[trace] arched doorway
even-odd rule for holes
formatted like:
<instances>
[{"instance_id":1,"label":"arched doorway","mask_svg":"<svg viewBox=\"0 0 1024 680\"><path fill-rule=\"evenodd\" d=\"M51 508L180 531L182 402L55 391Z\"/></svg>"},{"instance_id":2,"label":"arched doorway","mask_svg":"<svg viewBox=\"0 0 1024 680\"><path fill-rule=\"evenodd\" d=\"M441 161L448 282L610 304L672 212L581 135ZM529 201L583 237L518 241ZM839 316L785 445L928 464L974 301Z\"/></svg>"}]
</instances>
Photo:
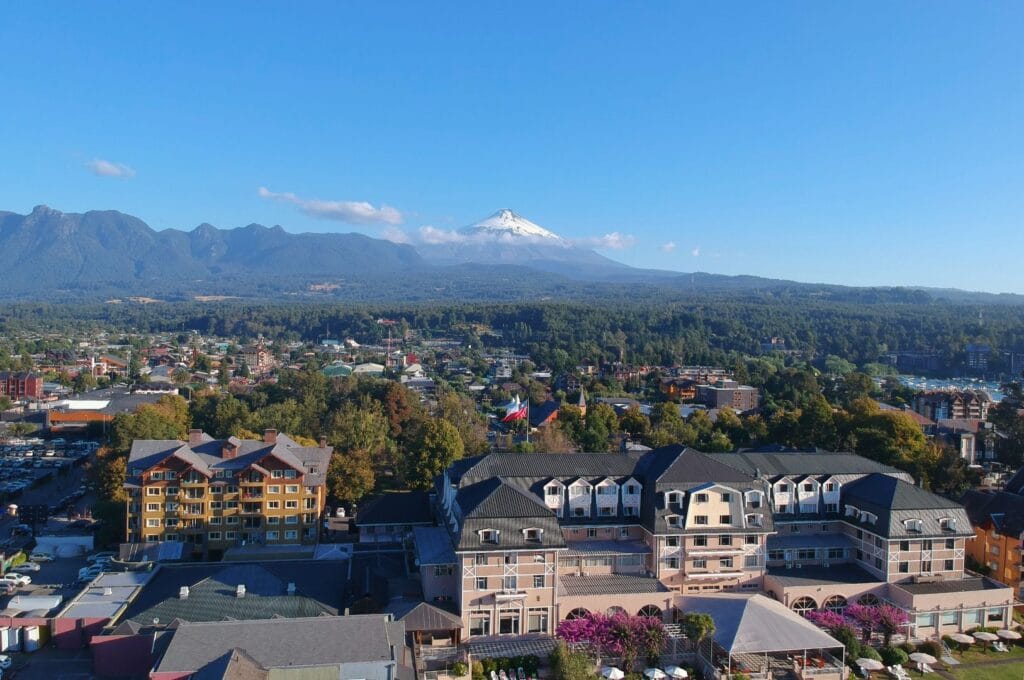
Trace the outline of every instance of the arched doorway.
<instances>
[{"instance_id":1,"label":"arched doorway","mask_svg":"<svg viewBox=\"0 0 1024 680\"><path fill-rule=\"evenodd\" d=\"M790 608L794 611L802 616L809 611L817 609L817 604L814 599L808 596L803 596L794 601Z\"/></svg>"},{"instance_id":2,"label":"arched doorway","mask_svg":"<svg viewBox=\"0 0 1024 680\"><path fill-rule=\"evenodd\" d=\"M584 608L577 608L572 610L567 614L566 619L571 620L575 619L584 618L589 615L589 611Z\"/></svg>"},{"instance_id":3,"label":"arched doorway","mask_svg":"<svg viewBox=\"0 0 1024 680\"><path fill-rule=\"evenodd\" d=\"M826 599L823 603L822 608L837 613L842 613L845 609L848 603L845 597L837 594Z\"/></svg>"}]
</instances>

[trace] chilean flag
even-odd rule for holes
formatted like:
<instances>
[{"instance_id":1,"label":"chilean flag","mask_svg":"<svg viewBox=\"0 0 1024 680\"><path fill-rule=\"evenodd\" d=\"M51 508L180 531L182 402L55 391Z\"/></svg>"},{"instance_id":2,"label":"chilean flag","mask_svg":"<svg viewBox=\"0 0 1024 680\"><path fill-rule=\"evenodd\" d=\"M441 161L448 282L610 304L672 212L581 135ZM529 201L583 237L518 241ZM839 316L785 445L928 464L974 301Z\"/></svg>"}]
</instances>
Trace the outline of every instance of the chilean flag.
<instances>
[{"instance_id":1,"label":"chilean flag","mask_svg":"<svg viewBox=\"0 0 1024 680\"><path fill-rule=\"evenodd\" d=\"M514 400L509 403L506 407L506 415L502 420L503 423L507 423L525 419L527 417L528 409L528 400L521 403L517 395Z\"/></svg>"}]
</instances>

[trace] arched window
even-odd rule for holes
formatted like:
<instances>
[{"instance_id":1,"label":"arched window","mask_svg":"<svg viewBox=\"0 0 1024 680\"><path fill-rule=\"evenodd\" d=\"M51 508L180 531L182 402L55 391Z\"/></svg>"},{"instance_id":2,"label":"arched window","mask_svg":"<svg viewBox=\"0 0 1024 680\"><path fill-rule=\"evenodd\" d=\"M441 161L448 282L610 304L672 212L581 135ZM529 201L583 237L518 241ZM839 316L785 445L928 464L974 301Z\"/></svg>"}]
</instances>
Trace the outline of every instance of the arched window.
<instances>
[{"instance_id":1,"label":"arched window","mask_svg":"<svg viewBox=\"0 0 1024 680\"><path fill-rule=\"evenodd\" d=\"M803 615L808 611L818 609L817 603L810 597L804 596L797 599L791 606L792 610L801 615Z\"/></svg>"},{"instance_id":2,"label":"arched window","mask_svg":"<svg viewBox=\"0 0 1024 680\"><path fill-rule=\"evenodd\" d=\"M638 616L647 617L653 617L660 618L662 614L662 610L654 605L647 605L642 608L638 611Z\"/></svg>"},{"instance_id":3,"label":"arched window","mask_svg":"<svg viewBox=\"0 0 1024 680\"><path fill-rule=\"evenodd\" d=\"M847 601L845 597L839 595L835 595L826 599L822 605L823 609L839 613L843 612L847 605Z\"/></svg>"},{"instance_id":4,"label":"arched window","mask_svg":"<svg viewBox=\"0 0 1024 680\"><path fill-rule=\"evenodd\" d=\"M869 606L876 606L880 603L878 597L871 593L867 593L858 599L858 604Z\"/></svg>"},{"instance_id":5,"label":"arched window","mask_svg":"<svg viewBox=\"0 0 1024 680\"><path fill-rule=\"evenodd\" d=\"M577 608L572 610L567 614L566 618L569 620L584 618L589 615L589 611L584 608Z\"/></svg>"}]
</instances>

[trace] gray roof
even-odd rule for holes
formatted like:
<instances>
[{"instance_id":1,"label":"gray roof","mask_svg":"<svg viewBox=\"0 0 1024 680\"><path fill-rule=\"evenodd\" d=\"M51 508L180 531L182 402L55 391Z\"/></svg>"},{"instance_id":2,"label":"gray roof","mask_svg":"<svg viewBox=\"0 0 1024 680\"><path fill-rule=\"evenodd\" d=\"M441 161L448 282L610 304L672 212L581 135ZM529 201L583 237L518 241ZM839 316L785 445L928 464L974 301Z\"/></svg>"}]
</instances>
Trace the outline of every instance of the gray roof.
<instances>
[{"instance_id":1,"label":"gray roof","mask_svg":"<svg viewBox=\"0 0 1024 680\"><path fill-rule=\"evenodd\" d=\"M396 621L401 621L405 626L406 631L435 631L460 629L464 627L461 617L441 607L425 602L399 599L391 601L385 608L385 612L393 615Z\"/></svg>"},{"instance_id":2,"label":"gray roof","mask_svg":"<svg viewBox=\"0 0 1024 680\"><path fill-rule=\"evenodd\" d=\"M749 483L755 480L753 474L739 468L718 460L711 456L691 448L678 445L673 445L653 450L645 456L645 470L647 478L661 485L700 484L711 481L724 483L733 482Z\"/></svg>"},{"instance_id":3,"label":"gray roof","mask_svg":"<svg viewBox=\"0 0 1024 680\"><path fill-rule=\"evenodd\" d=\"M180 440L134 440L129 454L127 486L138 486L142 480L132 471L147 470L173 457L182 461L189 467L209 477L217 470L225 470L235 474L260 463L268 457L272 457L305 474L304 485L318 486L324 483L332 451L331 447L309 447L301 446L285 435L278 433L276 443L267 443L261 440L215 440L203 434L200 442L192 445ZM222 450L228 441L239 446L236 456L232 458L223 458ZM316 472L310 472L311 466L316 468Z\"/></svg>"},{"instance_id":4,"label":"gray roof","mask_svg":"<svg viewBox=\"0 0 1024 680\"><path fill-rule=\"evenodd\" d=\"M588 541L571 541L567 543L568 549L563 556L621 555L638 554L651 554L651 547L641 540L590 540Z\"/></svg>"},{"instance_id":5,"label":"gray roof","mask_svg":"<svg viewBox=\"0 0 1024 680\"><path fill-rule=\"evenodd\" d=\"M432 524L433 518L429 495L426 491L409 491L407 492L391 492L383 494L364 503L357 513L356 522L357 526Z\"/></svg>"},{"instance_id":6,"label":"gray roof","mask_svg":"<svg viewBox=\"0 0 1024 680\"><path fill-rule=\"evenodd\" d=\"M885 474L871 474L844 485L841 490L842 502L859 510L870 512L878 517L875 523L856 521L855 517L843 517L845 521L887 538L912 538L926 536L973 536L968 517L962 506L956 502ZM910 531L904 522L918 519L922 521L922 532ZM941 520L949 518L956 519L956 530L951 531L942 529Z\"/></svg>"},{"instance_id":7,"label":"gray roof","mask_svg":"<svg viewBox=\"0 0 1024 680\"><path fill-rule=\"evenodd\" d=\"M351 663L378 663L390 665L395 662L392 646L404 646L404 626L385 615L360 615L340 617L323 617L277 620L183 623L173 631L165 652L154 668L154 672L196 671L234 650L243 650L254 663L266 669L335 666Z\"/></svg>"},{"instance_id":8,"label":"gray roof","mask_svg":"<svg viewBox=\"0 0 1024 680\"><path fill-rule=\"evenodd\" d=\"M710 614L715 622L714 640L731 654L777 652L817 649L841 648L843 644L781 603L759 594L719 594L703 596L684 596L680 604L682 611L694 611Z\"/></svg>"},{"instance_id":9,"label":"gray roof","mask_svg":"<svg viewBox=\"0 0 1024 680\"><path fill-rule=\"evenodd\" d=\"M574 479L580 477L596 480L609 477L625 479L634 474L640 455L628 453L590 453L556 454L541 453L527 454L514 454L494 453L462 460L451 466L450 471L453 483L468 484L494 477L505 477Z\"/></svg>"},{"instance_id":10,"label":"gray roof","mask_svg":"<svg viewBox=\"0 0 1024 680\"><path fill-rule=\"evenodd\" d=\"M992 527L1003 536L1021 537L1024 532L1024 497L1015 493L1003 492L992 493L975 490L967 490L960 499L973 526Z\"/></svg>"},{"instance_id":11,"label":"gray roof","mask_svg":"<svg viewBox=\"0 0 1024 680\"><path fill-rule=\"evenodd\" d=\"M347 561L282 560L262 563L223 563L163 564L129 606L123 618L149 626L155 618L164 626L177 619L193 622L233 619L267 619L275 617L298 618L338 613L342 604L347 576ZM236 597L236 588L240 583L246 585L246 596ZM179 595L182 586L189 586L188 599L180 599ZM287 595L288 583L295 583L296 595Z\"/></svg>"},{"instance_id":12,"label":"gray roof","mask_svg":"<svg viewBox=\"0 0 1024 680\"><path fill-rule=\"evenodd\" d=\"M753 450L749 449L731 453L712 453L708 455L728 465L742 469L749 473L767 477L801 475L865 474L876 473L891 474L908 480L912 479L907 473L856 454L845 452L830 452L816 449L810 450L778 449Z\"/></svg>"},{"instance_id":13,"label":"gray roof","mask_svg":"<svg viewBox=\"0 0 1024 680\"><path fill-rule=\"evenodd\" d=\"M657 578L637 575L623 574L589 575L568 574L560 577L560 594L564 596L635 594L669 592L668 588Z\"/></svg>"},{"instance_id":14,"label":"gray roof","mask_svg":"<svg viewBox=\"0 0 1024 680\"><path fill-rule=\"evenodd\" d=\"M1010 590L1010 586L986 577L965 577L961 579L938 580L933 582L921 583L906 582L897 584L899 588L916 595L935 594L946 594L1005 589Z\"/></svg>"},{"instance_id":15,"label":"gray roof","mask_svg":"<svg viewBox=\"0 0 1024 680\"><path fill-rule=\"evenodd\" d=\"M511 485L498 478L493 478L459 489L456 498L456 502L463 518L457 542L457 550L493 550L551 548L561 548L565 546L560 527L552 511L542 504L536 496ZM488 529L499 530L499 544L484 543L479 532ZM542 529L540 542L526 540L525 529Z\"/></svg>"},{"instance_id":16,"label":"gray roof","mask_svg":"<svg viewBox=\"0 0 1024 680\"><path fill-rule=\"evenodd\" d=\"M417 562L420 566L446 564L455 564L456 558L450 536L444 527L414 527L413 531Z\"/></svg>"},{"instance_id":17,"label":"gray roof","mask_svg":"<svg viewBox=\"0 0 1024 680\"><path fill-rule=\"evenodd\" d=\"M828 567L807 566L796 568L770 567L765 574L777 580L785 587L811 586L837 583L854 584L881 583L884 579L871 574L854 564L841 564Z\"/></svg>"}]
</instances>

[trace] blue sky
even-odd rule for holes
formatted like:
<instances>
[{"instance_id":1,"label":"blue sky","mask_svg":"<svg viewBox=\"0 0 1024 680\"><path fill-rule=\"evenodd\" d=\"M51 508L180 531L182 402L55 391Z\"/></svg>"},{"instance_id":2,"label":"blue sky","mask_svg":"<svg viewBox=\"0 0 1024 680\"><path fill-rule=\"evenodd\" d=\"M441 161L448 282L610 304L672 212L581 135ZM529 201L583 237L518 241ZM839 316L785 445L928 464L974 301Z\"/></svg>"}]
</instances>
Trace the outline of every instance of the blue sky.
<instances>
[{"instance_id":1,"label":"blue sky","mask_svg":"<svg viewBox=\"0 0 1024 680\"><path fill-rule=\"evenodd\" d=\"M292 231L352 231L417 240L423 226L453 230L507 206L563 236L619 246L602 252L629 264L687 271L748 274L861 285L914 284L1024 293L1024 8L1020 2L621 3L588 2L345 3L17 3L4 6L0 27L0 208L24 213L41 202L64 211L115 209L137 215L156 229L277 223Z\"/></svg>"}]
</instances>

